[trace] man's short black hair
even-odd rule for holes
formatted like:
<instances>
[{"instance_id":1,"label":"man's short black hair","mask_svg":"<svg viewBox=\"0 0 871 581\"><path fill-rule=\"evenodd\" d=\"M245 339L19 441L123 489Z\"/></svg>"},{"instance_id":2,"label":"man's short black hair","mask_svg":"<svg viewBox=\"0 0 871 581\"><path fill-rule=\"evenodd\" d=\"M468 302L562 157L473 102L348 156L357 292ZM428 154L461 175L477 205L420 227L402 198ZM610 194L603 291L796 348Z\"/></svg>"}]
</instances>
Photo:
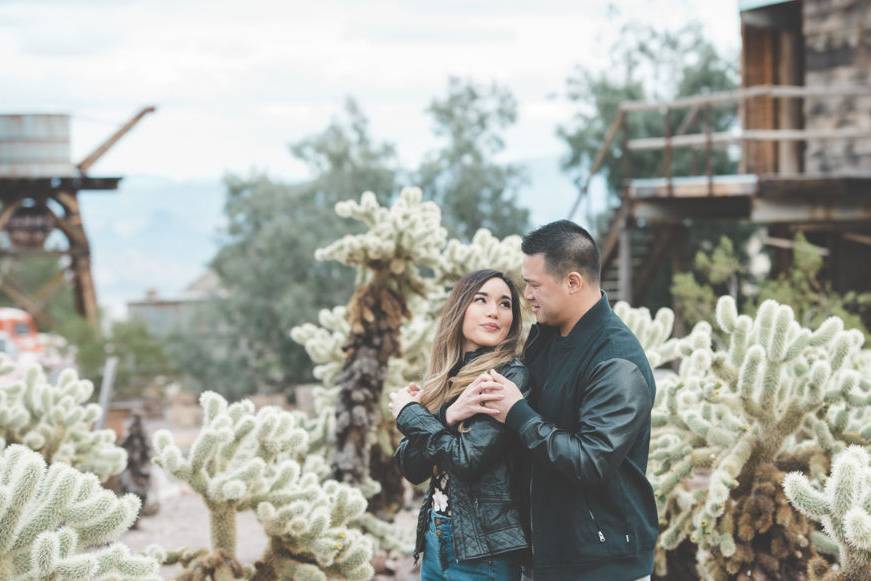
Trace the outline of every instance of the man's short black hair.
<instances>
[{"instance_id":1,"label":"man's short black hair","mask_svg":"<svg viewBox=\"0 0 871 581\"><path fill-rule=\"evenodd\" d=\"M581 273L589 282L600 282L600 257L596 242L586 229L568 220L559 220L545 225L527 234L523 239L521 248L524 254L529 255L544 253L547 269L556 276L562 277L573 271Z\"/></svg>"}]
</instances>

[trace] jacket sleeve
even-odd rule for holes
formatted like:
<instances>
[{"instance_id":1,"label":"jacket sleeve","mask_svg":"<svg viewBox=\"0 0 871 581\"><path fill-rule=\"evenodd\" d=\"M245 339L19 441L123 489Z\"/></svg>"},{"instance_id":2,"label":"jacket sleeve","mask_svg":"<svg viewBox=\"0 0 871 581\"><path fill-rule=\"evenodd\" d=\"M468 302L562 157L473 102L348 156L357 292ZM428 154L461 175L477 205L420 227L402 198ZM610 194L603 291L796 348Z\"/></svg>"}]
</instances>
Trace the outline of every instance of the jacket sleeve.
<instances>
[{"instance_id":1,"label":"jacket sleeve","mask_svg":"<svg viewBox=\"0 0 871 581\"><path fill-rule=\"evenodd\" d=\"M536 460L551 464L568 476L586 483L603 484L617 470L640 433L648 424L654 397L637 365L625 359L611 359L597 366L579 404L578 423L574 432L557 428L554 424L546 421L523 400L512 406L506 421L519 435Z\"/></svg>"},{"instance_id":2,"label":"jacket sleeve","mask_svg":"<svg viewBox=\"0 0 871 581\"><path fill-rule=\"evenodd\" d=\"M408 404L400 413L397 419L397 426L412 447L416 448L424 457L437 465L442 469L465 479L473 480L479 477L502 457L511 440L511 432L493 418L480 413L465 422L465 431L452 432L434 415L423 406L418 404ZM524 390L528 375L525 367L521 365L511 365L502 371L504 375L516 383L522 382L517 386Z\"/></svg>"},{"instance_id":3,"label":"jacket sleeve","mask_svg":"<svg viewBox=\"0 0 871 581\"><path fill-rule=\"evenodd\" d=\"M402 475L410 482L416 485L426 481L433 473L433 462L423 456L421 452L410 444L408 438L403 437L394 453L394 458Z\"/></svg>"}]
</instances>

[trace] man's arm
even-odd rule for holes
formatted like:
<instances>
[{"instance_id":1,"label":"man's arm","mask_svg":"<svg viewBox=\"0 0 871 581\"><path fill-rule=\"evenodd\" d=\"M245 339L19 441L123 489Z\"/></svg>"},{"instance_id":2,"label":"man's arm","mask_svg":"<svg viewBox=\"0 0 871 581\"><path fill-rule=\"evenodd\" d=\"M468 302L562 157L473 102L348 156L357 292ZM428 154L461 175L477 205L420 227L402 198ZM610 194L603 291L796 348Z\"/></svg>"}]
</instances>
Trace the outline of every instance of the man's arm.
<instances>
[{"instance_id":1,"label":"man's arm","mask_svg":"<svg viewBox=\"0 0 871 581\"><path fill-rule=\"evenodd\" d=\"M640 432L648 423L653 402L651 391L637 366L626 359L611 359L598 365L580 403L576 432L559 429L553 423L545 421L523 398L512 406L506 417L506 424L513 428L537 460L551 464L568 476L583 482L602 484L612 475L623 461Z\"/></svg>"}]
</instances>

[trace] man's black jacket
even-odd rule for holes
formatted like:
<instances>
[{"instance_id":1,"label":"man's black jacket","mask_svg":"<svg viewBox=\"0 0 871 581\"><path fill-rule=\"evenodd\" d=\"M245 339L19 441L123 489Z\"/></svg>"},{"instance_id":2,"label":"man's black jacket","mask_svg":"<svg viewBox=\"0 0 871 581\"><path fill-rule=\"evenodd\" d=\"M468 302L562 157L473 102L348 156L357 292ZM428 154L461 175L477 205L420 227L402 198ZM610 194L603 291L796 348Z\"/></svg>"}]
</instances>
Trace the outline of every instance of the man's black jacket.
<instances>
[{"instance_id":1,"label":"man's black jacket","mask_svg":"<svg viewBox=\"0 0 871 581\"><path fill-rule=\"evenodd\" d=\"M454 551L458 559L465 560L489 557L527 549L529 545L524 527L525 516L523 512L527 493L527 481L519 482L515 475L514 458L520 445L515 433L490 417L480 413L463 423L463 431L446 428L445 411L455 399L443 405L438 415L433 414L420 404L410 403L401 410L397 418L397 426L404 436L394 455L403 476L416 485L432 477L434 465L450 473L448 496L452 519ZM429 521L434 483L432 479L419 513L415 553L416 559L423 549L425 532ZM516 383L521 390L526 390L528 374L526 367L517 359L501 367L498 371ZM480 352L466 354L464 365Z\"/></svg>"},{"instance_id":2,"label":"man's black jacket","mask_svg":"<svg viewBox=\"0 0 871 581\"><path fill-rule=\"evenodd\" d=\"M523 356L530 373L530 396L511 407L506 422L518 435L530 453L530 498L533 573L536 581L555 579L629 581L651 574L658 522L652 487L645 476L650 438L650 413L655 394L655 384L647 358L635 336L612 311L604 294L599 302L585 314L566 337L560 337L556 328L534 325Z\"/></svg>"}]
</instances>

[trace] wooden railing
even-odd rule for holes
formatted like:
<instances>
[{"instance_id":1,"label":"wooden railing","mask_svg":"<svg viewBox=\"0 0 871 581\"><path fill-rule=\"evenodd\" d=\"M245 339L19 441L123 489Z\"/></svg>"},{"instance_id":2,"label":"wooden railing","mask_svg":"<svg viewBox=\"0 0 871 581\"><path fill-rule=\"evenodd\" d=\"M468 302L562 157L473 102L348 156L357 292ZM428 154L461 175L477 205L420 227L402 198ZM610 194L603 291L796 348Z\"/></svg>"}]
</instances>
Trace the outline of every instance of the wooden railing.
<instances>
[{"instance_id":1,"label":"wooden railing","mask_svg":"<svg viewBox=\"0 0 871 581\"><path fill-rule=\"evenodd\" d=\"M663 150L663 159L658 172L666 181L667 195L673 195L673 148L703 148L705 153L704 163L708 194L713 195L713 148L754 141L771 142L802 142L810 140L826 140L871 138L871 128L799 129L738 129L733 132L713 132L713 109L741 105L750 99L764 97L780 99L791 99L871 96L871 86L834 86L830 87L776 86L765 85L680 98L659 102L627 101L622 103L611 125L569 212L570 219L574 216L582 200L588 193L591 182L602 168L614 141L622 130L621 152L627 181L632 178L631 152L640 151ZM629 138L626 131L626 119L631 113L658 111L663 114L664 130L662 137ZM689 112L675 132L671 131L672 112L689 108ZM686 134L684 133L698 118L702 112L703 133Z\"/></svg>"}]
</instances>

